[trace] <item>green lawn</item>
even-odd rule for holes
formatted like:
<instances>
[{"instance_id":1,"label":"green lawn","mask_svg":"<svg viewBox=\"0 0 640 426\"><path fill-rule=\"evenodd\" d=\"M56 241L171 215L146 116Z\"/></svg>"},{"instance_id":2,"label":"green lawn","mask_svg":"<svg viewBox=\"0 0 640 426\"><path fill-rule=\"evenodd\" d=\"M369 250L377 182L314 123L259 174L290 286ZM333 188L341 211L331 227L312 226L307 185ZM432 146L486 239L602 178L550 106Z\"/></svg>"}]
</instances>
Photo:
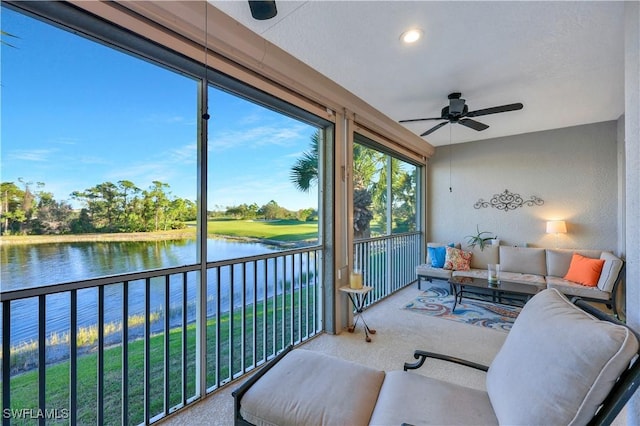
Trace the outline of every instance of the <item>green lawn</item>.
<instances>
[{"instance_id":1,"label":"green lawn","mask_svg":"<svg viewBox=\"0 0 640 426\"><path fill-rule=\"evenodd\" d=\"M307 287L290 294L291 286L285 295L278 295L276 302L272 296L264 303L248 306L243 321L242 310L235 309L233 315L221 314L218 324L215 318L207 320L207 386L214 386L218 379L224 384L232 376L241 372L242 329L244 323L245 347L244 365L254 365L253 352L254 335L257 344L255 350L257 360L263 359L265 355L263 340L266 336L268 354L279 351L289 343L315 333L312 327L315 314L312 302L307 305ZM122 345L117 345L104 351L104 424L121 424L122 356ZM97 408L97 358L94 353L78 357L77 375L78 407L78 424L95 424ZM128 364L129 404L128 408L129 424L141 424L144 420L144 340L138 339L128 343ZM163 411L164 367L164 332L150 337L150 409L152 416ZM69 408L69 361L46 367L47 409ZM181 403L182 387L182 328L175 328L169 332L169 390L170 407ZM11 405L14 409L38 407L38 370L33 370L11 378ZM187 398L195 393L195 362L196 330L194 324L187 326ZM14 420L11 424L34 424L33 420ZM215 355L219 351L220 371L216 371ZM56 424L68 424L68 420L60 419ZM232 362L229 357L232 350L234 354ZM233 317L233 328L229 323ZM217 339L218 327L221 335Z\"/></svg>"},{"instance_id":2,"label":"green lawn","mask_svg":"<svg viewBox=\"0 0 640 426\"><path fill-rule=\"evenodd\" d=\"M271 221L227 219L216 219L208 221L208 232L209 236L265 239L286 242L293 242L317 239L318 231L318 222L304 222L296 220L277 220ZM186 222L187 228L176 230L149 232L125 233L74 234L56 235L34 235L2 236L2 242L8 244L66 243L77 242L133 241L145 241L168 240L195 238L196 222Z\"/></svg>"},{"instance_id":3,"label":"green lawn","mask_svg":"<svg viewBox=\"0 0 640 426\"><path fill-rule=\"evenodd\" d=\"M303 241L317 239L318 233L318 222L303 222L295 220L280 220L270 221L248 220L220 219L208 221L208 235L239 237L244 238L256 238L287 242Z\"/></svg>"}]
</instances>

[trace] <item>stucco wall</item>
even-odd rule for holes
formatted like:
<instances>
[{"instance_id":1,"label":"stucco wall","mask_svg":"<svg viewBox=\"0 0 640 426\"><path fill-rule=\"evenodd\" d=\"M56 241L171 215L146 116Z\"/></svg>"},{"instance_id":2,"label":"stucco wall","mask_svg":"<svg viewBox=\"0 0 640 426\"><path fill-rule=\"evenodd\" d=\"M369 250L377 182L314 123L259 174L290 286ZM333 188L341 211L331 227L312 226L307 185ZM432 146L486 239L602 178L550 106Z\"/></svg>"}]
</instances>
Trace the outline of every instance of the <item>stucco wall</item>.
<instances>
[{"instance_id":1,"label":"stucco wall","mask_svg":"<svg viewBox=\"0 0 640 426\"><path fill-rule=\"evenodd\" d=\"M640 128L640 2L625 2L625 163L625 186L625 235L627 270L626 290L627 310L627 323L636 330L640 330L640 193ZM640 425L640 391L637 391L628 407L627 414L627 425Z\"/></svg>"},{"instance_id":2,"label":"stucco wall","mask_svg":"<svg viewBox=\"0 0 640 426\"><path fill-rule=\"evenodd\" d=\"M518 245L525 243L535 247L589 248L618 251L618 194L617 121L610 121L586 125L468 143L438 147L434 156L430 160L428 170L428 198L427 237L429 241L466 241L466 236L475 232L477 224L481 231L496 233L501 240L501 244ZM518 194L525 200L535 195L545 201L542 206L526 206L505 212L492 207L476 209L473 205L481 198L486 201L506 190ZM560 236L557 241L554 235L546 234L546 220L562 219L567 222L568 233Z\"/></svg>"}]
</instances>

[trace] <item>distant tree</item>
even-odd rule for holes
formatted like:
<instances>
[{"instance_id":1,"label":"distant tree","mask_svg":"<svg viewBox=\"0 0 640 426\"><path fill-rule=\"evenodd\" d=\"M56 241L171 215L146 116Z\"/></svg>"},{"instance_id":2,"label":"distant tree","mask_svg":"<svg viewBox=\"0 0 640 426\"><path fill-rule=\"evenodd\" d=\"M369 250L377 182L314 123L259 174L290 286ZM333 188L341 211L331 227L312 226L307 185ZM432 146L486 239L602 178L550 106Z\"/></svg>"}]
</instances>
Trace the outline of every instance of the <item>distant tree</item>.
<instances>
[{"instance_id":1,"label":"distant tree","mask_svg":"<svg viewBox=\"0 0 640 426\"><path fill-rule=\"evenodd\" d=\"M166 220L166 215L170 202L167 193L164 191L169 188L168 184L158 181L153 181L149 191L146 192L146 198L151 201L149 205L153 210L154 226L153 230L156 231L162 229L166 230L168 224Z\"/></svg>"},{"instance_id":2,"label":"distant tree","mask_svg":"<svg viewBox=\"0 0 640 426\"><path fill-rule=\"evenodd\" d=\"M118 209L118 228L125 232L132 232L144 230L142 226L142 222L140 218L137 209L141 204L139 202L139 196L142 190L129 180L120 180L118 183L118 198L120 205Z\"/></svg>"},{"instance_id":3,"label":"distant tree","mask_svg":"<svg viewBox=\"0 0 640 426\"><path fill-rule=\"evenodd\" d=\"M260 212L266 220L273 220L282 218L283 209L273 200L271 200L260 208Z\"/></svg>"},{"instance_id":4,"label":"distant tree","mask_svg":"<svg viewBox=\"0 0 640 426\"><path fill-rule=\"evenodd\" d=\"M70 229L71 233L76 234L92 233L96 231L91 220L88 209L82 208L77 218L72 219L70 222Z\"/></svg>"},{"instance_id":5,"label":"distant tree","mask_svg":"<svg viewBox=\"0 0 640 426\"><path fill-rule=\"evenodd\" d=\"M35 191L33 182L18 178L22 188L12 182L0 183L0 233L29 233L44 234L106 232L131 232L173 229L184 227L184 222L197 219L197 206L194 201L170 196L168 184L157 181L146 191L141 191L132 181L122 180L115 184L111 182L104 182L81 191L71 192L71 198L81 203L82 207L79 213L74 211L68 202L55 200L53 194L43 190L44 183L39 182L35 184Z\"/></svg>"},{"instance_id":6,"label":"distant tree","mask_svg":"<svg viewBox=\"0 0 640 426\"><path fill-rule=\"evenodd\" d=\"M241 204L242 205L228 207L225 211L226 216L231 216L238 219L253 219L257 217L260 209L256 203L253 203L249 205L245 203Z\"/></svg>"},{"instance_id":7,"label":"distant tree","mask_svg":"<svg viewBox=\"0 0 640 426\"><path fill-rule=\"evenodd\" d=\"M311 208L306 208L308 209L301 209L297 211L296 215L296 219L300 221L314 220L313 219L313 217L317 218L317 214L315 209Z\"/></svg>"},{"instance_id":8,"label":"distant tree","mask_svg":"<svg viewBox=\"0 0 640 426\"><path fill-rule=\"evenodd\" d=\"M37 217L33 219L32 232L38 234L62 234L70 232L71 228L71 221L73 217L73 209L69 203L62 201L56 201L52 193L48 192L41 192L38 194Z\"/></svg>"},{"instance_id":9,"label":"distant tree","mask_svg":"<svg viewBox=\"0 0 640 426\"><path fill-rule=\"evenodd\" d=\"M16 232L18 232L20 228L20 223L26 220L26 216L22 210L23 191L16 185L12 182L2 182L0 185L0 217L2 221L0 228L2 234Z\"/></svg>"},{"instance_id":10,"label":"distant tree","mask_svg":"<svg viewBox=\"0 0 640 426\"><path fill-rule=\"evenodd\" d=\"M119 193L118 187L111 182L104 182L83 191L74 191L71 195L72 198L85 204L92 224L92 228L101 232L114 232L118 231L117 220L119 216L120 206L118 205Z\"/></svg>"}]
</instances>

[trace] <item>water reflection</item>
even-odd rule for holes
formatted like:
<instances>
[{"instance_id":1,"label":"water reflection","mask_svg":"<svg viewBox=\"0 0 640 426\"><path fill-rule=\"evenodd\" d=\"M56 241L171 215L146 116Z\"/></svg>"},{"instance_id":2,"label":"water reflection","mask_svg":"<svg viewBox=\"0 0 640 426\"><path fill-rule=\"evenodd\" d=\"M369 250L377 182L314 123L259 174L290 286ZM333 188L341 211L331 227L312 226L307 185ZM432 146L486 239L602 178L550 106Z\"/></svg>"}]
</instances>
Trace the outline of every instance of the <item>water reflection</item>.
<instances>
[{"instance_id":1,"label":"water reflection","mask_svg":"<svg viewBox=\"0 0 640 426\"><path fill-rule=\"evenodd\" d=\"M192 240L139 243L119 242L106 243L54 244L23 246L2 246L2 290L67 282L115 274L193 264L196 256L196 242ZM298 287L298 281L315 278L315 257L297 254L245 264L238 264L207 270L207 315L214 315L218 310L216 301L220 300L219 312L229 312L231 305L238 308L244 301L251 303L281 293L283 285ZM171 275L169 281L169 314L171 327L181 324L183 291L187 290L187 321L195 320L195 304L199 273L195 271L185 274ZM14 346L37 338L37 298L13 301L11 315L11 341ZM231 259L275 252L274 248L261 244L212 239L208 241L209 260ZM47 335L69 333L70 292L46 296ZM97 323L98 289L92 288L78 291L78 327L91 327ZM105 324L122 322L123 283L105 286ZM144 279L128 283L128 309L130 318L143 315L146 290ZM164 316L165 277L150 279L150 309ZM162 328L162 322L158 322L155 327Z\"/></svg>"}]
</instances>

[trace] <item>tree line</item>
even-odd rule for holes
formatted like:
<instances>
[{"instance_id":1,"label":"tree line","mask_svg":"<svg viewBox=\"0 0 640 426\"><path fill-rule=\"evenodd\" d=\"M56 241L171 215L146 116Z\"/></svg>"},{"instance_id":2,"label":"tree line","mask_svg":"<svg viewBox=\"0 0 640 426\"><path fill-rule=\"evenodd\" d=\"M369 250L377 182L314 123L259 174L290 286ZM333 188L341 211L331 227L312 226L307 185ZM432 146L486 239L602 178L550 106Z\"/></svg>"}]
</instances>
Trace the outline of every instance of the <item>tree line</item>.
<instances>
[{"instance_id":1,"label":"tree line","mask_svg":"<svg viewBox=\"0 0 640 426\"><path fill-rule=\"evenodd\" d=\"M208 212L209 218L224 217L231 217L235 219L239 219L250 220L254 219L275 220L285 219L303 221L314 221L318 219L317 210L312 208L301 209L296 211L291 211L281 206L276 201L272 200L260 207L257 203L246 204L246 203Z\"/></svg>"},{"instance_id":2,"label":"tree line","mask_svg":"<svg viewBox=\"0 0 640 426\"><path fill-rule=\"evenodd\" d=\"M19 178L17 184L13 182L4 182L0 184L0 234L5 235L26 235L145 232L184 228L189 221L197 221L197 204L191 200L171 196L170 185L159 181L154 181L150 187L143 190L130 181L122 180L116 183L104 182L84 190L71 192L71 198L82 205L82 209L73 209L69 202L56 200L51 192L44 190L45 183L40 182L35 183ZM236 219L263 219L267 220L288 219L304 221L317 220L317 211L312 208L290 211L272 200L262 206L255 203L221 208L208 212L208 218L229 217Z\"/></svg>"},{"instance_id":3,"label":"tree line","mask_svg":"<svg viewBox=\"0 0 640 426\"><path fill-rule=\"evenodd\" d=\"M192 200L171 196L169 184L155 180L148 189L141 189L129 180L121 180L116 183L104 182L81 191L74 191L70 197L82 205L82 209L74 209L69 202L56 200L51 192L46 191L42 182L35 183L19 178L17 182L1 182L0 187L0 230L2 234L70 234L120 232L143 232L184 228L185 222L195 220L197 216L197 205Z\"/></svg>"},{"instance_id":4,"label":"tree line","mask_svg":"<svg viewBox=\"0 0 640 426\"><path fill-rule=\"evenodd\" d=\"M197 205L191 200L171 196L169 184L155 180L147 190L140 189L132 181L105 182L82 191L74 191L70 196L84 207L75 211L68 202L55 200L53 194L44 190L44 183L27 182L19 177L17 186L13 181L0 183L0 234L49 234L111 232L142 232L184 228L186 222L197 220ZM412 231L416 230L417 170L403 170L401 160L359 144L354 144L353 161L353 225L355 238L368 238L371 234L371 221L377 223L382 233ZM317 210L310 208L291 212L272 200L260 207L255 203L216 208L208 213L208 218L229 217L237 219L293 219L302 221L317 220ZM291 168L290 178L296 189L305 193L318 184L318 151L321 135L317 132L311 136L310 149L301 156ZM386 229L390 212L392 230Z\"/></svg>"}]
</instances>

